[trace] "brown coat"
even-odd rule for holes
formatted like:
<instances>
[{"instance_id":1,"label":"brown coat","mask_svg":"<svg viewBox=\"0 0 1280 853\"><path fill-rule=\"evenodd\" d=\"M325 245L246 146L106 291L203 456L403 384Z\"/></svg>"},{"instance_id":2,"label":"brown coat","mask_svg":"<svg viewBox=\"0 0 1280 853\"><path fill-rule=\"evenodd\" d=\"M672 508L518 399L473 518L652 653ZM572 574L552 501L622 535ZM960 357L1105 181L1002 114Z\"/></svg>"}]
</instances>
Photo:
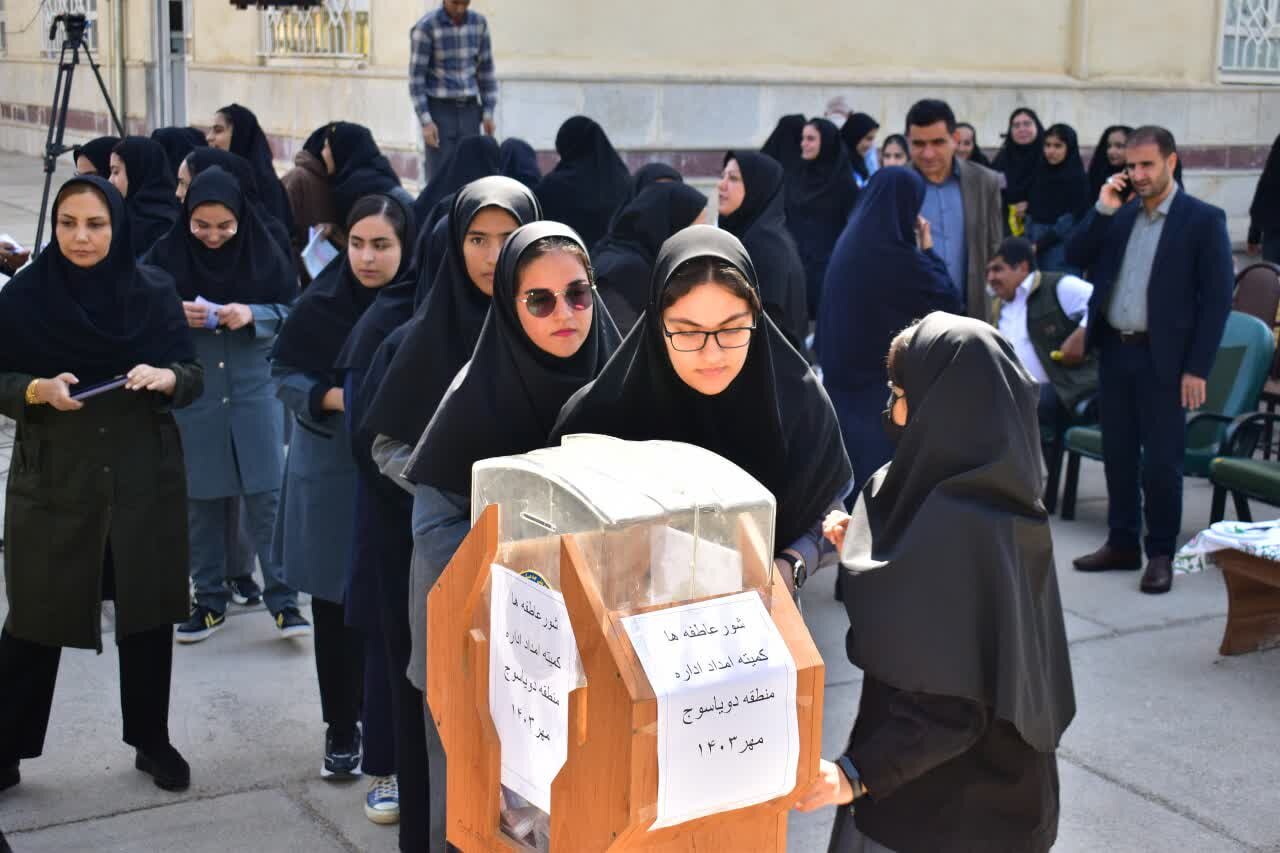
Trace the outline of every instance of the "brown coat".
<instances>
[{"instance_id":1,"label":"brown coat","mask_svg":"<svg viewBox=\"0 0 1280 853\"><path fill-rule=\"evenodd\" d=\"M986 322L990 316L990 306L986 291L986 265L994 255L1004 235L999 175L988 168L957 158L956 165L964 207L967 259L966 300L968 316Z\"/></svg>"},{"instance_id":2,"label":"brown coat","mask_svg":"<svg viewBox=\"0 0 1280 853\"><path fill-rule=\"evenodd\" d=\"M295 254L300 254L307 244L310 228L321 224L333 225L329 238L340 248L345 247L344 223L337 223L337 210L324 162L305 150L299 150L294 159L295 167L285 174L281 180L286 191L293 219L293 232L290 236Z\"/></svg>"}]
</instances>

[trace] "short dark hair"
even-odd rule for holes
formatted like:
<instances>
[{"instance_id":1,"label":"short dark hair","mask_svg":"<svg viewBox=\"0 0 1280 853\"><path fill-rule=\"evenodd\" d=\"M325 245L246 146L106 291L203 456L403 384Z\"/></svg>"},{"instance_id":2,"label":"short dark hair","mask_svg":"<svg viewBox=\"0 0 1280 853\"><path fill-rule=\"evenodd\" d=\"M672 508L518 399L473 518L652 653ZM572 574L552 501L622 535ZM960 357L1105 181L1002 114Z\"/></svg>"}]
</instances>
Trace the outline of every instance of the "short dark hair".
<instances>
[{"instance_id":1,"label":"short dark hair","mask_svg":"<svg viewBox=\"0 0 1280 853\"><path fill-rule=\"evenodd\" d=\"M1128 135L1126 142L1126 147L1134 147L1140 145L1156 144L1162 156L1166 158L1172 154L1176 153L1176 142L1172 133L1164 127L1153 125L1145 125L1137 128Z\"/></svg>"},{"instance_id":2,"label":"short dark hair","mask_svg":"<svg viewBox=\"0 0 1280 853\"><path fill-rule=\"evenodd\" d=\"M1029 271L1035 271L1036 265L1034 247L1029 240L1019 237L1008 237L1001 242L991 259L1001 258L1009 267L1015 267L1024 262L1028 264Z\"/></svg>"},{"instance_id":3,"label":"short dark hair","mask_svg":"<svg viewBox=\"0 0 1280 853\"><path fill-rule=\"evenodd\" d=\"M662 294L660 309L665 311L695 288L706 283L715 284L747 302L754 315L758 317L762 310L759 295L739 269L728 262L712 256L704 256L691 259L681 264L673 271Z\"/></svg>"},{"instance_id":4,"label":"short dark hair","mask_svg":"<svg viewBox=\"0 0 1280 853\"><path fill-rule=\"evenodd\" d=\"M948 133L954 133L957 123L954 112L945 101L938 99L923 99L916 102L907 113L906 122L906 133L909 134L909 130L912 126L926 127L941 121L945 122Z\"/></svg>"}]
</instances>

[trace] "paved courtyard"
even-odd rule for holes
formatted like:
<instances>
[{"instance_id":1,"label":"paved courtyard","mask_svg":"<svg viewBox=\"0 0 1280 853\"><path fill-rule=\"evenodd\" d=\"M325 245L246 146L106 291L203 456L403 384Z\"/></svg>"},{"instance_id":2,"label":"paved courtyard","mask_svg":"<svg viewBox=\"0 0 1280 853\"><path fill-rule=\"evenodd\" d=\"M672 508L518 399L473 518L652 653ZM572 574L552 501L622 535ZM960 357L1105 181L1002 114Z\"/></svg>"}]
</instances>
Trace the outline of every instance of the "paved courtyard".
<instances>
[{"instance_id":1,"label":"paved courtyard","mask_svg":"<svg viewBox=\"0 0 1280 853\"><path fill-rule=\"evenodd\" d=\"M1222 578L1216 571L1176 578L1172 594L1152 597L1137 592L1137 574L1080 575L1071 570L1070 558L1096 547L1105 535L1105 494L1099 464L1084 463L1078 521L1053 523L1079 711L1058 754L1062 779L1062 817L1057 850L1078 853L1098 851L1280 851L1280 649L1225 659L1217 655L1227 604ZM23 784L0 795L0 824L17 853L92 851L387 851L396 849L396 830L368 823L361 810L364 784L336 785L319 780L323 735L311 642L280 640L265 610L234 609L224 631L203 644L175 649L171 720L171 738L192 764L193 787L179 795L164 793L133 768L133 752L120 741L117 659L108 636L105 654L64 652L45 755L23 765ZM847 736L858 700L861 676L844 658L844 609L831 599L831 574L818 575L805 590L805 616L826 661L825 755L837 753ZM0 153L0 230L28 243L33 239L42 175L35 159ZM790 819L791 851L824 851L832 815L830 811ZM1208 524L1210 490L1203 482L1187 481L1183 538ZM0 433L0 473L7 469L8 433Z\"/></svg>"}]
</instances>

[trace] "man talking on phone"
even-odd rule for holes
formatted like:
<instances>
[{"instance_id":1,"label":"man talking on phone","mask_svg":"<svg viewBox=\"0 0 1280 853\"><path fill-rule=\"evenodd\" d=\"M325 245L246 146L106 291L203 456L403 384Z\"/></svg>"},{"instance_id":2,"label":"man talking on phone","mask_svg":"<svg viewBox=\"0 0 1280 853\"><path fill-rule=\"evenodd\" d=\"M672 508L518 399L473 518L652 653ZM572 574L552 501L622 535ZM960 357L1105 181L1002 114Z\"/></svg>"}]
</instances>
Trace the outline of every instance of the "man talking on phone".
<instances>
[{"instance_id":1,"label":"man talking on phone","mask_svg":"<svg viewBox=\"0 0 1280 853\"><path fill-rule=\"evenodd\" d=\"M1181 524L1185 413L1197 410L1205 401L1206 379L1213 364L1231 306L1233 267L1224 211L1188 195L1173 179L1178 160L1173 134L1159 126L1143 126L1128 136L1125 169L1103 183L1096 206L1066 243L1067 262L1088 269L1095 288L1089 304L1090 322L1085 346L1099 351L1104 466L1108 493L1109 539L1098 551L1073 561L1079 571L1136 570L1143 566L1140 542L1145 508L1147 566L1139 587L1146 593L1165 593L1171 588L1174 547Z\"/></svg>"}]
</instances>

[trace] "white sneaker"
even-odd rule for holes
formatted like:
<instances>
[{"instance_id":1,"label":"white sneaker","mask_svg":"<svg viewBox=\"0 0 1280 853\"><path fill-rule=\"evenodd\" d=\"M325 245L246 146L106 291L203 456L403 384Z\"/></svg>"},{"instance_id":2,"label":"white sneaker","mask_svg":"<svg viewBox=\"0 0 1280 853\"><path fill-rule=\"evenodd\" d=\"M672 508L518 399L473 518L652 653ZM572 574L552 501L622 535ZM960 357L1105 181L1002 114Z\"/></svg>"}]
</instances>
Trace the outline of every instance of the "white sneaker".
<instances>
[{"instance_id":1,"label":"white sneaker","mask_svg":"<svg viewBox=\"0 0 1280 853\"><path fill-rule=\"evenodd\" d=\"M382 825L394 824L399 822L400 814L398 779L396 775L371 777L364 810L367 817L371 822Z\"/></svg>"}]
</instances>

